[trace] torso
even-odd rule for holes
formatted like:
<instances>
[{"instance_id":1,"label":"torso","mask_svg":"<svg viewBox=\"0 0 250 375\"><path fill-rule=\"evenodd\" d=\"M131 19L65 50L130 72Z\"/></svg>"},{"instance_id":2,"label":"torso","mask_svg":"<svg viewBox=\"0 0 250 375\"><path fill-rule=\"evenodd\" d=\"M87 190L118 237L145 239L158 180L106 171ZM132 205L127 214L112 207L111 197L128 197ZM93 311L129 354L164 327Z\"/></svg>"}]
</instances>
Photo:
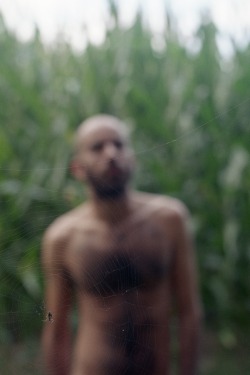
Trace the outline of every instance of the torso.
<instances>
[{"instance_id":1,"label":"torso","mask_svg":"<svg viewBox=\"0 0 250 375\"><path fill-rule=\"evenodd\" d=\"M64 254L64 266L73 284L77 297L79 320L72 375L166 375L168 362L168 330L170 303L169 282L169 274L173 257L174 245L173 232L166 208L162 208L161 201L154 197L139 196L135 202L136 208L132 214L122 223L109 225L92 216L88 210L76 211L71 231Z\"/></svg>"}]
</instances>

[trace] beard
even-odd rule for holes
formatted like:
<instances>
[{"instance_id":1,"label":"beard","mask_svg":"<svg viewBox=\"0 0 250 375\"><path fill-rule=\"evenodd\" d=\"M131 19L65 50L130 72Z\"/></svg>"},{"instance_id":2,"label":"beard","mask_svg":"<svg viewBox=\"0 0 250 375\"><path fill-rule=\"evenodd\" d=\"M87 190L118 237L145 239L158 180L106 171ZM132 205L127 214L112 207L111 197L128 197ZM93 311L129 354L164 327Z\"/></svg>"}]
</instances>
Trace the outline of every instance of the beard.
<instances>
[{"instance_id":1,"label":"beard","mask_svg":"<svg viewBox=\"0 0 250 375\"><path fill-rule=\"evenodd\" d=\"M125 193L126 188L129 180L131 176L131 171L127 171L123 173L122 174L119 178L114 178L109 180L104 178L99 177L88 170L86 174L87 176L87 180L88 184L95 193L100 199L107 200L116 199L122 197Z\"/></svg>"},{"instance_id":2,"label":"beard","mask_svg":"<svg viewBox=\"0 0 250 375\"><path fill-rule=\"evenodd\" d=\"M116 199L121 197L124 195L125 191L125 186L119 186L115 187L111 186L97 186L96 184L95 188L95 192L99 198L103 199L104 200Z\"/></svg>"}]
</instances>

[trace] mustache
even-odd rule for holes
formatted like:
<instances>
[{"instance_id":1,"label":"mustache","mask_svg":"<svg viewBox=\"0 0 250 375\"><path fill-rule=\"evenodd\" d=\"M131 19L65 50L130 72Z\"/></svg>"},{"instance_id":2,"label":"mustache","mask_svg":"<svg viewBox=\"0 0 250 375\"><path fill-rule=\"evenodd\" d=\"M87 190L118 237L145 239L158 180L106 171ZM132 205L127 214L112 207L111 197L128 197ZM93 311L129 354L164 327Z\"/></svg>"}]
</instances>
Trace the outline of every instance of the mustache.
<instances>
[{"instance_id":1,"label":"mustache","mask_svg":"<svg viewBox=\"0 0 250 375\"><path fill-rule=\"evenodd\" d=\"M106 167L108 168L113 167L119 169L121 169L121 166L119 162L113 159L112 159L108 161L107 160Z\"/></svg>"}]
</instances>

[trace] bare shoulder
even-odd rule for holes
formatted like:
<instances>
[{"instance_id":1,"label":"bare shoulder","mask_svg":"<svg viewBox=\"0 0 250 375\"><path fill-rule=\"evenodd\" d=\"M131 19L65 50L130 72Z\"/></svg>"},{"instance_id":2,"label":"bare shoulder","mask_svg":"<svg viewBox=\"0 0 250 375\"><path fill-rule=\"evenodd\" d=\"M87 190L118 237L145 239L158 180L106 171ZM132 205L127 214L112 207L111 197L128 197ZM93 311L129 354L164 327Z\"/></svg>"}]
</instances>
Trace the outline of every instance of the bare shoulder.
<instances>
[{"instance_id":1,"label":"bare shoulder","mask_svg":"<svg viewBox=\"0 0 250 375\"><path fill-rule=\"evenodd\" d=\"M190 214L188 209L184 203L178 199L169 196L157 195L151 195L151 194L144 197L145 201L150 206L149 222L154 225L159 225L164 231L167 235L169 240L173 245L173 249L177 248L176 244L181 244L180 248L183 250L184 249L191 246L193 236L193 232Z\"/></svg>"},{"instance_id":2,"label":"bare shoulder","mask_svg":"<svg viewBox=\"0 0 250 375\"><path fill-rule=\"evenodd\" d=\"M159 196L159 203L164 213L174 218L178 218L181 220L186 220L189 216L189 212L186 206L183 202L178 199L172 197L166 196Z\"/></svg>"},{"instance_id":3,"label":"bare shoulder","mask_svg":"<svg viewBox=\"0 0 250 375\"><path fill-rule=\"evenodd\" d=\"M43 239L43 253L52 256L56 252L62 253L63 248L65 248L77 229L79 222L83 220L87 213L87 209L86 205L82 205L62 215L53 221L47 229L44 234Z\"/></svg>"},{"instance_id":4,"label":"bare shoulder","mask_svg":"<svg viewBox=\"0 0 250 375\"><path fill-rule=\"evenodd\" d=\"M142 204L147 207L149 211L163 217L170 219L182 220L186 221L189 216L189 212L185 204L181 201L173 197L154 194L144 193L139 193L137 197Z\"/></svg>"}]
</instances>

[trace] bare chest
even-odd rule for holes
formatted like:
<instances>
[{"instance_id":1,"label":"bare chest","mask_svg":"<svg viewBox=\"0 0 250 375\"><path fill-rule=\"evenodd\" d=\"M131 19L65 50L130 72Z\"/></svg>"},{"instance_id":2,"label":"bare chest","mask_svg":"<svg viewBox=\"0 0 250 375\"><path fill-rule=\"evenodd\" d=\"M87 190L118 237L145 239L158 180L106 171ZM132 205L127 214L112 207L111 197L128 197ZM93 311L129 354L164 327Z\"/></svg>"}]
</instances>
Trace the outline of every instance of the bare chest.
<instances>
[{"instance_id":1,"label":"bare chest","mask_svg":"<svg viewBox=\"0 0 250 375\"><path fill-rule=\"evenodd\" d=\"M98 296L110 296L120 294L125 294L134 290L151 290L156 287L167 278L172 255L170 242L167 234L159 223L145 223L141 222L134 225L129 225L119 229L99 230L80 233L76 239L72 241L72 245L68 250L67 263L67 267L76 287L86 293Z\"/></svg>"}]
</instances>

